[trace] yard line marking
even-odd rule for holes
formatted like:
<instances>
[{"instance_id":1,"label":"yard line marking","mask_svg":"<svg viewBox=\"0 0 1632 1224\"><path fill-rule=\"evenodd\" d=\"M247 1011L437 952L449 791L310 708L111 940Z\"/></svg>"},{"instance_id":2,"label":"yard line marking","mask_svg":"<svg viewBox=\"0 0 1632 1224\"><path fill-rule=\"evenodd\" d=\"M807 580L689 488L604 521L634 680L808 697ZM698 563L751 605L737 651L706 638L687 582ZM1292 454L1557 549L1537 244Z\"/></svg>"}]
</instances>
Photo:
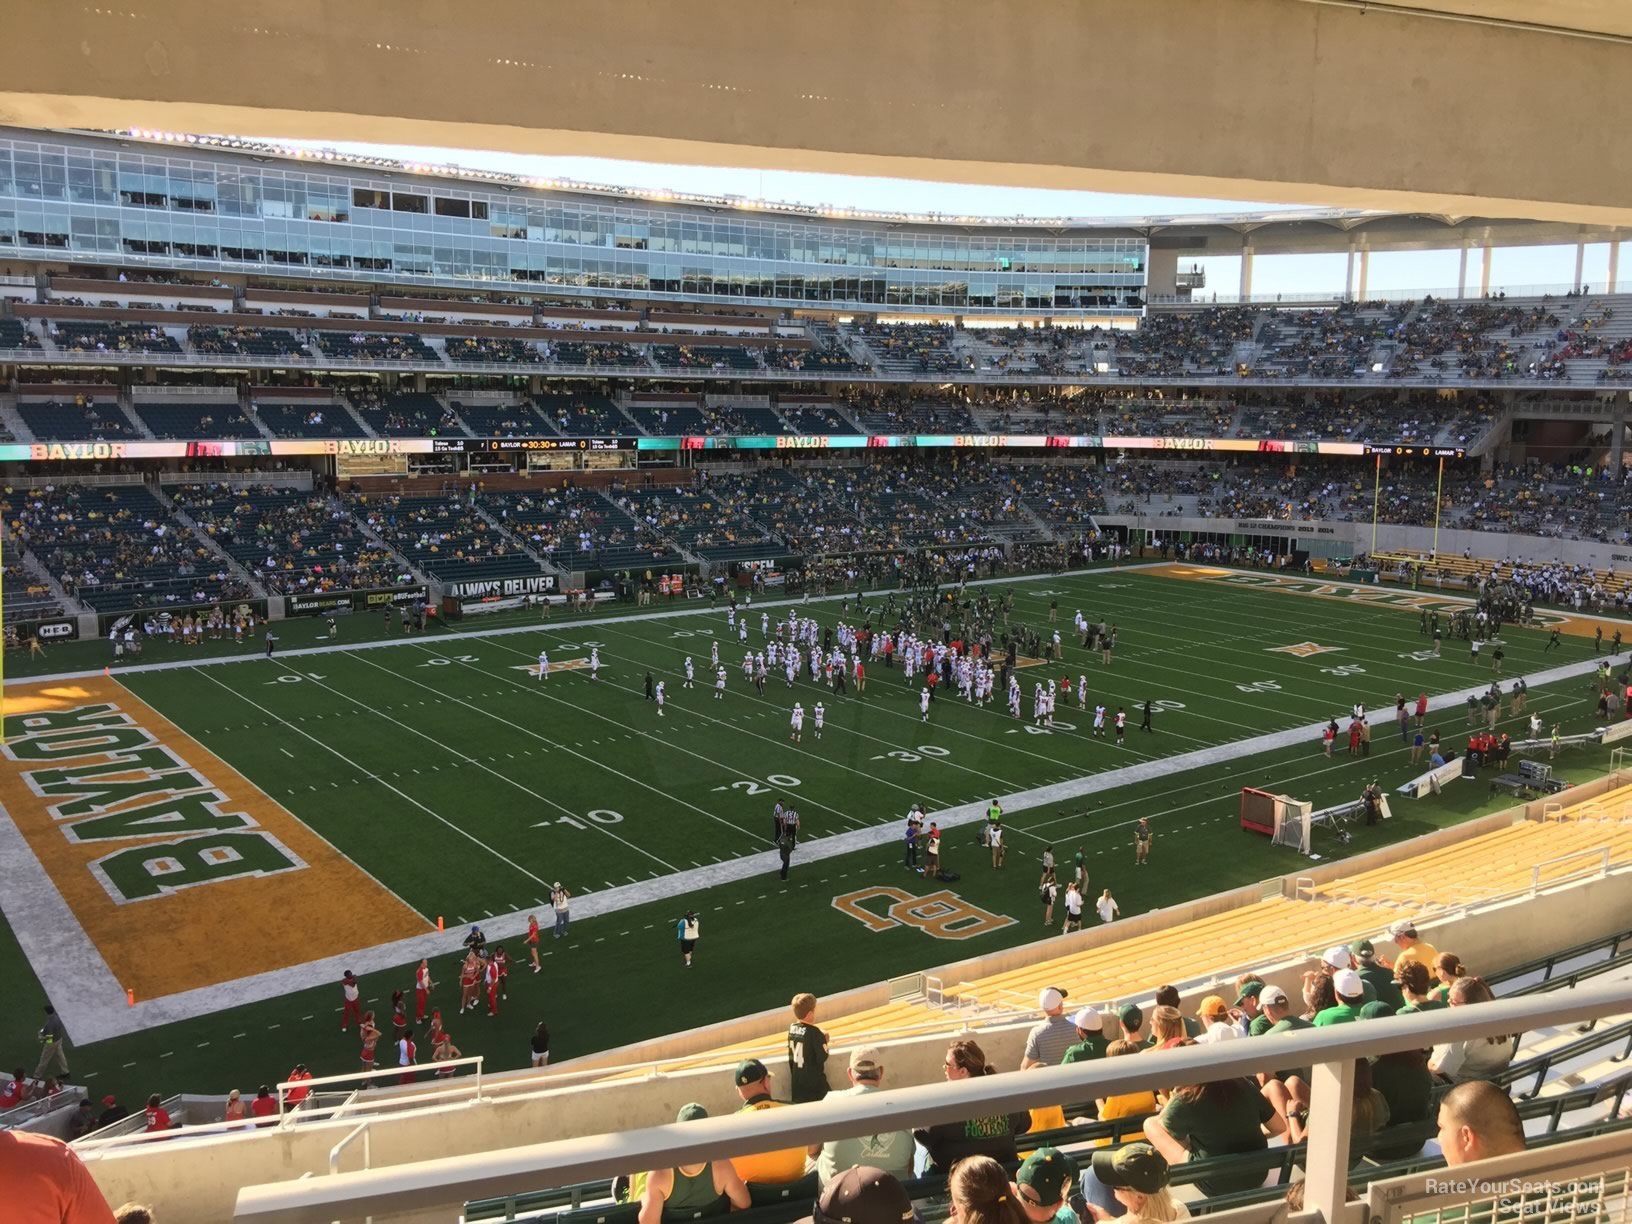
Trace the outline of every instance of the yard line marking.
<instances>
[{"instance_id":1,"label":"yard line marking","mask_svg":"<svg viewBox=\"0 0 1632 1224\"><path fill-rule=\"evenodd\" d=\"M247 1033L243 1032L238 1033L234 1034L234 1039L241 1039L247 1036Z\"/></svg>"},{"instance_id":2,"label":"yard line marking","mask_svg":"<svg viewBox=\"0 0 1632 1224\"><path fill-rule=\"evenodd\" d=\"M280 746L280 750L285 755L293 759L293 754L288 752L287 748L281 748Z\"/></svg>"},{"instance_id":3,"label":"yard line marking","mask_svg":"<svg viewBox=\"0 0 1632 1224\"><path fill-rule=\"evenodd\" d=\"M605 761L567 749L565 745L483 707L460 698L441 693L443 702L453 702L511 728L516 731L579 757L586 762L614 775L631 784L658 795L672 803L677 803L699 814L726 826L758 842L767 843L771 840L752 832L734 822L671 794L659 788L621 771ZM596 823L595 828L671 871L680 870L657 856ZM527 692L531 692L581 711L585 708L540 692L538 685L517 681L509 681L507 677L494 677L505 681L513 686ZM358 661L392 676L398 680L424 688L430 687L412 678L392 671L366 658L359 657ZM483 674L492 675L453 656L443 655L422 646L433 657L448 658L464 667ZM493 770L487 770L495 776L531 794L536 794L521 784ZM704 760L709 759L683 749L676 749ZM462 756L457 750L445 746L446 750ZM709 761L716 766L720 762ZM357 703L367 708L362 702Z\"/></svg>"},{"instance_id":4,"label":"yard line marking","mask_svg":"<svg viewBox=\"0 0 1632 1224\"><path fill-rule=\"evenodd\" d=\"M138 1065L134 1062L129 1062L124 1064L122 1069L128 1069Z\"/></svg>"}]
</instances>

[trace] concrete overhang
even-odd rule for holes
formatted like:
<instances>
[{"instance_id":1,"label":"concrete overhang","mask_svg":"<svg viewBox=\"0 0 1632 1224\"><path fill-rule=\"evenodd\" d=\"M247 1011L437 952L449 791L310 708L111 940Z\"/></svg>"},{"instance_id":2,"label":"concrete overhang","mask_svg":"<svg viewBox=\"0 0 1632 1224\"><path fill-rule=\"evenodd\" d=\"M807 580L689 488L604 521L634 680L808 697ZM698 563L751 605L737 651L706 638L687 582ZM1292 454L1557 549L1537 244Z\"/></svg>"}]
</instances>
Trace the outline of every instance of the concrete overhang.
<instances>
[{"instance_id":1,"label":"concrete overhang","mask_svg":"<svg viewBox=\"0 0 1632 1224\"><path fill-rule=\"evenodd\" d=\"M1623 83L1632 79L1632 16L1623 0L1460 0L1382 5L1349 0L891 0L604 0L588 5L546 0L496 0L472 10L435 0L286 0L258 6L201 0L118 0L106 7L0 0L11 55L0 87L0 123L34 127L151 128L547 153L1169 195L1247 199L1452 216L1519 217L1606 226L1632 224L1632 132Z\"/></svg>"}]
</instances>

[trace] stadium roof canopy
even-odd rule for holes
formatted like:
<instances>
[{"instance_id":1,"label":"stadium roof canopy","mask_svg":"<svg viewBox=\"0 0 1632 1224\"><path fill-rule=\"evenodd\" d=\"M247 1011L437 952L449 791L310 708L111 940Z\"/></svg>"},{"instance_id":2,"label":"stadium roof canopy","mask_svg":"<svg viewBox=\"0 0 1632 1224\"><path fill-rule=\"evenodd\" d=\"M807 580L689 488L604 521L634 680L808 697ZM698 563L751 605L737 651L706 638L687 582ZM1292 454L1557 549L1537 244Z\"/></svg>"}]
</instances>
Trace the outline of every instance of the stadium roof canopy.
<instances>
[{"instance_id":1,"label":"stadium roof canopy","mask_svg":"<svg viewBox=\"0 0 1632 1224\"><path fill-rule=\"evenodd\" d=\"M207 0L122 0L114 6L9 5L8 40L29 53L13 59L0 92L0 123L31 127L276 133L280 136L895 176L932 180L1245 199L1444 216L1518 217L1597 225L1632 225L1632 131L1617 100L1632 76L1632 7L1618 0L997 0L973 7L950 0L688 0L601 0L594 4L496 0L474 9L422 0L290 0L249 8Z\"/></svg>"}]
</instances>

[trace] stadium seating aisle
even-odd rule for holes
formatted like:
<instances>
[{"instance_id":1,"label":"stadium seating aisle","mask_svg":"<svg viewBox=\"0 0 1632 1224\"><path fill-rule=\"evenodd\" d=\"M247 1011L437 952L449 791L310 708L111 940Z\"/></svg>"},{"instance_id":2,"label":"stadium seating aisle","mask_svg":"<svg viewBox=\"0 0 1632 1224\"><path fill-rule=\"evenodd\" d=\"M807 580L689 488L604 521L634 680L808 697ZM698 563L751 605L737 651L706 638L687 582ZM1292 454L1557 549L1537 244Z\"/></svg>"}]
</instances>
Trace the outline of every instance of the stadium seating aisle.
<instances>
[{"instance_id":1,"label":"stadium seating aisle","mask_svg":"<svg viewBox=\"0 0 1632 1224\"><path fill-rule=\"evenodd\" d=\"M247 595L249 590L231 576L223 561L172 518L148 487L138 483L83 487L70 484L43 489L8 491L0 509L16 524L22 540L68 592L99 611L214 602Z\"/></svg>"},{"instance_id":2,"label":"stadium seating aisle","mask_svg":"<svg viewBox=\"0 0 1632 1224\"><path fill-rule=\"evenodd\" d=\"M458 494L439 496L350 493L346 498L352 513L386 541L413 566L446 582L464 582L533 575L543 572L539 564L501 530L489 524L466 499Z\"/></svg>"},{"instance_id":3,"label":"stadium seating aisle","mask_svg":"<svg viewBox=\"0 0 1632 1224\"><path fill-rule=\"evenodd\" d=\"M273 591L288 595L316 591L388 587L407 580L393 556L369 543L343 508L309 492L265 487L249 489L217 485L185 485L172 488L170 493L208 535L247 570L256 574Z\"/></svg>"},{"instance_id":4,"label":"stadium seating aisle","mask_svg":"<svg viewBox=\"0 0 1632 1224\"><path fill-rule=\"evenodd\" d=\"M163 439L204 439L259 438L261 433L236 403L218 401L166 403L146 399L135 401L134 410L155 437Z\"/></svg>"}]
</instances>

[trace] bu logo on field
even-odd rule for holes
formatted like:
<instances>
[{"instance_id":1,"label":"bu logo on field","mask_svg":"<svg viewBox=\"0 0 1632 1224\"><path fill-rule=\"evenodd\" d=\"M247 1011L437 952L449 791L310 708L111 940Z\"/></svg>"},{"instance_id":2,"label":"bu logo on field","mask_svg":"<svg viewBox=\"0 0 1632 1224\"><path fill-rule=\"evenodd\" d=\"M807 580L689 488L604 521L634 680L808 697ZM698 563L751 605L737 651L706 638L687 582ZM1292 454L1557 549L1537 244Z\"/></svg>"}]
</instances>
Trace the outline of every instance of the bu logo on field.
<instances>
[{"instance_id":1,"label":"bu logo on field","mask_svg":"<svg viewBox=\"0 0 1632 1224\"><path fill-rule=\"evenodd\" d=\"M1286 653L1301 658L1306 658L1324 653L1337 652L1346 649L1341 647L1323 646L1313 642L1306 641L1297 644L1273 648L1264 648L1269 652Z\"/></svg>"},{"instance_id":2,"label":"bu logo on field","mask_svg":"<svg viewBox=\"0 0 1632 1224\"><path fill-rule=\"evenodd\" d=\"M833 898L833 907L859 921L871 931L878 932L901 926L913 927L937 939L965 940L997 931L1015 923L1015 919L987 911L944 889L924 896L918 896L891 886L873 886ZM873 904L878 902L889 902L884 906Z\"/></svg>"}]
</instances>

